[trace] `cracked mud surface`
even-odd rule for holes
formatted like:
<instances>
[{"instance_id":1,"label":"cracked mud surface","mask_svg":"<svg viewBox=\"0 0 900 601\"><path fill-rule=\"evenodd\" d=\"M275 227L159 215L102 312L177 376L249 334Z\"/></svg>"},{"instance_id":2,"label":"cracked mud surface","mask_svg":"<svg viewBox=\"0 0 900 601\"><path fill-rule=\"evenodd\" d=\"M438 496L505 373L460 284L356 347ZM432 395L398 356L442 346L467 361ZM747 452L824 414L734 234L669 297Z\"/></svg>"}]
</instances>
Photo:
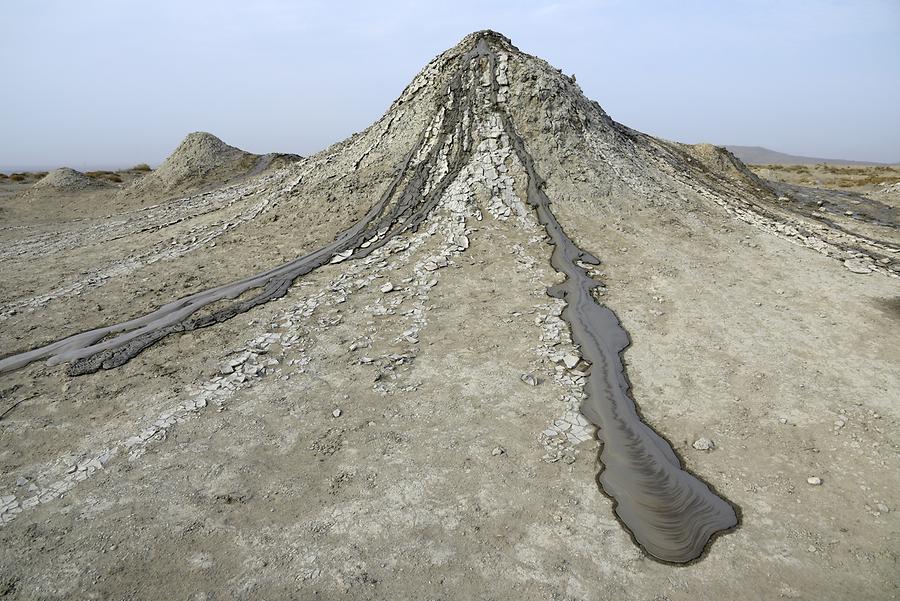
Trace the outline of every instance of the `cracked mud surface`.
<instances>
[{"instance_id":1,"label":"cracked mud surface","mask_svg":"<svg viewBox=\"0 0 900 601\"><path fill-rule=\"evenodd\" d=\"M644 418L673 445L689 467L742 509L742 528L716 542L703 560L681 569L649 561L613 517L611 502L595 486L597 444L578 413L586 372L565 358L578 354L560 317L563 305L545 291L562 280L550 266L551 247L524 202L526 178L488 135L461 169L419 231L397 235L365 257L328 264L298 280L285 296L212 327L168 337L118 368L73 378L40 362L1 376L4 404L23 401L2 418L2 592L13 598L307 597L315 594L359 598L755 598L888 598L896 592L897 388L896 281L875 255L885 249L828 231L817 237L762 204L739 179L708 184L704 171L685 184L670 162L688 150L627 142L639 134L598 127L574 138L564 121L587 111L555 72L516 55L510 60L508 104L529 151L540 164L554 212L574 242L601 258L599 299L615 310L634 343L623 357ZM125 221L60 225L72 238L48 241L69 264L60 269L38 240L4 231L4 249L17 242L21 252L0 258L10 267L29 265L30 291L4 286L3 349L25 350L68 334L142 315L172 299L173 281L187 294L247 276L329 243L374 205L433 112L430 97L445 72L437 58L372 129L300 164L201 201L175 202ZM577 154L582 139L599 156L615 157L616 180ZM872 256L868 275L849 272L841 252ZM716 440L715 451L698 452L690 444L702 435ZM543 102L549 107L547 121L528 119ZM124 268L128 269L99 279L92 270ZM472 47L466 40L445 61ZM139 232L118 237L121 226Z\"/></svg>"}]
</instances>

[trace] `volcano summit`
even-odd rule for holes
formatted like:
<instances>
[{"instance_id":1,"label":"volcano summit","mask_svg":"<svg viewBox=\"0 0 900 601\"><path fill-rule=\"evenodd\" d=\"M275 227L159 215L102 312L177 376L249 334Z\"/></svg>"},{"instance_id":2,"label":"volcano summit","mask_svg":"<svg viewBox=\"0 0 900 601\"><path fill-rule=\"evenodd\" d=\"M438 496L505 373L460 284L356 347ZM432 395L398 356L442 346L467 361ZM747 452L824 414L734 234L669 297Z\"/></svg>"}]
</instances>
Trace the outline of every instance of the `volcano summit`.
<instances>
[{"instance_id":1,"label":"volcano summit","mask_svg":"<svg viewBox=\"0 0 900 601\"><path fill-rule=\"evenodd\" d=\"M424 541L429 564L466 590L454 560L512 549L520 572L551 582L544 556L577 563L578 583L600 566L585 557L611 549L623 557L660 559L655 571L707 557L690 570L714 569L720 545L727 561L766 565L766 533L780 522L737 482L770 477L764 453L783 458L799 483L817 466L791 457L793 441L751 440L768 410L803 415L806 392L783 388L789 378L840 391L860 361L884 372L860 388L866 411L885 410L898 344L876 325L895 319L897 227L793 212L774 189L722 148L663 141L619 125L584 95L571 77L519 50L503 35L488 31L473 33L428 64L376 124L318 154L257 175L242 153L210 137L236 157L241 177L220 189L190 196L137 180L128 187L157 203L92 224L34 222L5 233L0 258L8 272L30 265L3 293L3 388L17 407L3 436L24 435L6 445L0 532L35 563L22 564L7 549L21 591L53 572L17 534L27 520L66 521L65 537L93 536L97 527L128 550L154 539L155 551L178 554L187 535L220 570L256 565L236 581L273 592L286 590L284 576L266 568L272 558L314 589L363 581L379 569L382 595L427 591L387 574L397 568L422 569L414 541ZM871 320L873 353L861 353L816 383L808 362L832 361L814 335L823 294L835 296ZM147 494L171 510L146 533L112 498L139 500ZM553 511L571 532L561 547L532 515ZM744 526L710 549L710 540L738 526L737 506L743 507ZM623 547L622 531L603 515L613 515L640 552ZM566 489L562 507L539 481ZM715 430L718 445L685 440ZM286 531L309 547L284 550ZM850 333L835 329L831 342L844 347ZM35 430L35 423L53 424L61 435ZM824 293L816 284L824 277L836 282ZM795 299L790 309L777 306L786 293ZM199 508L209 506L217 515L197 518Z\"/></svg>"}]
</instances>

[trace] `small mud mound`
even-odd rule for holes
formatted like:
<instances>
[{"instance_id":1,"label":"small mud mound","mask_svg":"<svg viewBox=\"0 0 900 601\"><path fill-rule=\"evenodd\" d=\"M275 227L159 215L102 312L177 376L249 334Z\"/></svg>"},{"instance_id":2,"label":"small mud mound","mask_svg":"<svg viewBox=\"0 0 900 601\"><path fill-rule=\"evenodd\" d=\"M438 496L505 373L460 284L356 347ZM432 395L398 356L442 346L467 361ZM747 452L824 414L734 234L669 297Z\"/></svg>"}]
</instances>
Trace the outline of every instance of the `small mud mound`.
<instances>
[{"instance_id":1,"label":"small mud mound","mask_svg":"<svg viewBox=\"0 0 900 601\"><path fill-rule=\"evenodd\" d=\"M270 170L279 169L303 159L300 155L285 153L269 153L259 156L256 164L248 175L256 175Z\"/></svg>"},{"instance_id":2,"label":"small mud mound","mask_svg":"<svg viewBox=\"0 0 900 601\"><path fill-rule=\"evenodd\" d=\"M734 180L747 182L759 189L765 188L764 183L731 152L727 148L704 143L698 144L678 144L679 148L686 152L689 162L703 174L709 174Z\"/></svg>"},{"instance_id":3,"label":"small mud mound","mask_svg":"<svg viewBox=\"0 0 900 601\"><path fill-rule=\"evenodd\" d=\"M259 156L228 145L214 135L203 132L195 132L188 135L160 167L137 180L122 193L129 196L142 195L153 197L171 196L175 194L196 191L212 185L218 185L251 173L259 161Z\"/></svg>"},{"instance_id":4,"label":"small mud mound","mask_svg":"<svg viewBox=\"0 0 900 601\"><path fill-rule=\"evenodd\" d=\"M62 167L49 172L48 174L34 184L31 191L37 193L79 192L86 190L94 190L108 187L108 184L100 180L92 178L79 171L66 167Z\"/></svg>"}]
</instances>

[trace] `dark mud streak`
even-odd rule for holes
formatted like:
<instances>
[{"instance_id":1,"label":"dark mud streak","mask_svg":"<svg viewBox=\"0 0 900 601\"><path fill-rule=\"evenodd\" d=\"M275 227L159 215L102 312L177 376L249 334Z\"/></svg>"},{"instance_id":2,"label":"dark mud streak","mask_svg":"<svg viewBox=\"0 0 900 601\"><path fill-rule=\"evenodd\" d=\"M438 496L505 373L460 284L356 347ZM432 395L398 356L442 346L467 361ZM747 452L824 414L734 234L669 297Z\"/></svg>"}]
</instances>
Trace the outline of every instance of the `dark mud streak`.
<instances>
[{"instance_id":1,"label":"dark mud streak","mask_svg":"<svg viewBox=\"0 0 900 601\"><path fill-rule=\"evenodd\" d=\"M423 160L410 171L412 159L427 141L422 134L401 164L394 179L379 201L352 227L338 235L332 244L268 271L222 286L197 293L167 304L144 316L115 325L84 332L36 349L0 359L0 373L17 369L39 359L47 358L50 365L71 361L68 371L69 375L80 375L120 366L170 334L189 331L223 322L269 301L283 297L296 279L328 263L336 256L353 249L352 259L363 258L399 234L416 231L439 201L445 189L455 178L471 154L451 142L462 135L461 110L464 101L471 105L473 96L462 89L460 73L456 73L447 91L453 100L446 112L438 138ZM448 156L448 171L426 195L421 192L429 176L435 168L440 151L449 142L452 148ZM253 298L231 304L208 315L195 317L197 313L209 305L227 299L234 300L250 290L262 289ZM366 249L360 245L380 234Z\"/></svg>"},{"instance_id":2,"label":"dark mud streak","mask_svg":"<svg viewBox=\"0 0 900 601\"><path fill-rule=\"evenodd\" d=\"M597 478L602 490L615 500L615 513L638 544L654 558L670 563L686 563L700 558L712 537L739 524L735 508L711 491L709 486L685 470L670 445L642 421L632 398L621 355L630 344L630 338L613 312L595 301L591 291L599 286L578 263L597 265L600 260L581 249L567 236L550 208L551 202L543 191L544 181L536 172L533 158L528 152L507 111L496 104L497 83L494 77L494 101L509 139L528 176L527 201L535 210L554 247L551 257L552 267L567 278L564 282L548 290L549 295L567 301L561 316L570 325L574 342L579 345L582 356L591 364L586 386L587 397L581 408L583 414L598 427L598 436L603 444L599 459L604 467ZM491 70L495 71L496 56L483 37L472 52L472 56L486 56Z\"/></svg>"},{"instance_id":3,"label":"dark mud streak","mask_svg":"<svg viewBox=\"0 0 900 601\"><path fill-rule=\"evenodd\" d=\"M845 217L845 211L851 210L855 220L892 229L900 229L900 210L877 200L856 192L823 188L814 188L769 180L764 181L778 196L788 196L793 206L800 212L824 222L839 230L835 223L824 215L820 208L824 209L828 216L836 215Z\"/></svg>"}]
</instances>

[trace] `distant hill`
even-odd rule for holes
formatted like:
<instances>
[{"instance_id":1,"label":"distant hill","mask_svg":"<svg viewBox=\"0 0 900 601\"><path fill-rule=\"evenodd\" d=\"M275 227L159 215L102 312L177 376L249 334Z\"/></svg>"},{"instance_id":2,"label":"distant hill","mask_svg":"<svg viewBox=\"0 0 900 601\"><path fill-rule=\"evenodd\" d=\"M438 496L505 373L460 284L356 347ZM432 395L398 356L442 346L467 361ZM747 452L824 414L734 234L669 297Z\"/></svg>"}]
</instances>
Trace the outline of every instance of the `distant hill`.
<instances>
[{"instance_id":1,"label":"distant hill","mask_svg":"<svg viewBox=\"0 0 900 601\"><path fill-rule=\"evenodd\" d=\"M767 164L797 165L804 164L815 164L850 165L882 165L886 163L833 159L792 155L779 152L762 147L754 146L736 146L728 145L724 147L746 164L758 165Z\"/></svg>"},{"instance_id":2,"label":"distant hill","mask_svg":"<svg viewBox=\"0 0 900 601\"><path fill-rule=\"evenodd\" d=\"M187 135L171 155L156 169L136 180L121 193L126 197L140 196L161 197L197 191L248 176L256 175L271 168L277 168L300 159L298 155L275 153L260 155L250 153L229 145L210 133L194 132Z\"/></svg>"}]
</instances>

